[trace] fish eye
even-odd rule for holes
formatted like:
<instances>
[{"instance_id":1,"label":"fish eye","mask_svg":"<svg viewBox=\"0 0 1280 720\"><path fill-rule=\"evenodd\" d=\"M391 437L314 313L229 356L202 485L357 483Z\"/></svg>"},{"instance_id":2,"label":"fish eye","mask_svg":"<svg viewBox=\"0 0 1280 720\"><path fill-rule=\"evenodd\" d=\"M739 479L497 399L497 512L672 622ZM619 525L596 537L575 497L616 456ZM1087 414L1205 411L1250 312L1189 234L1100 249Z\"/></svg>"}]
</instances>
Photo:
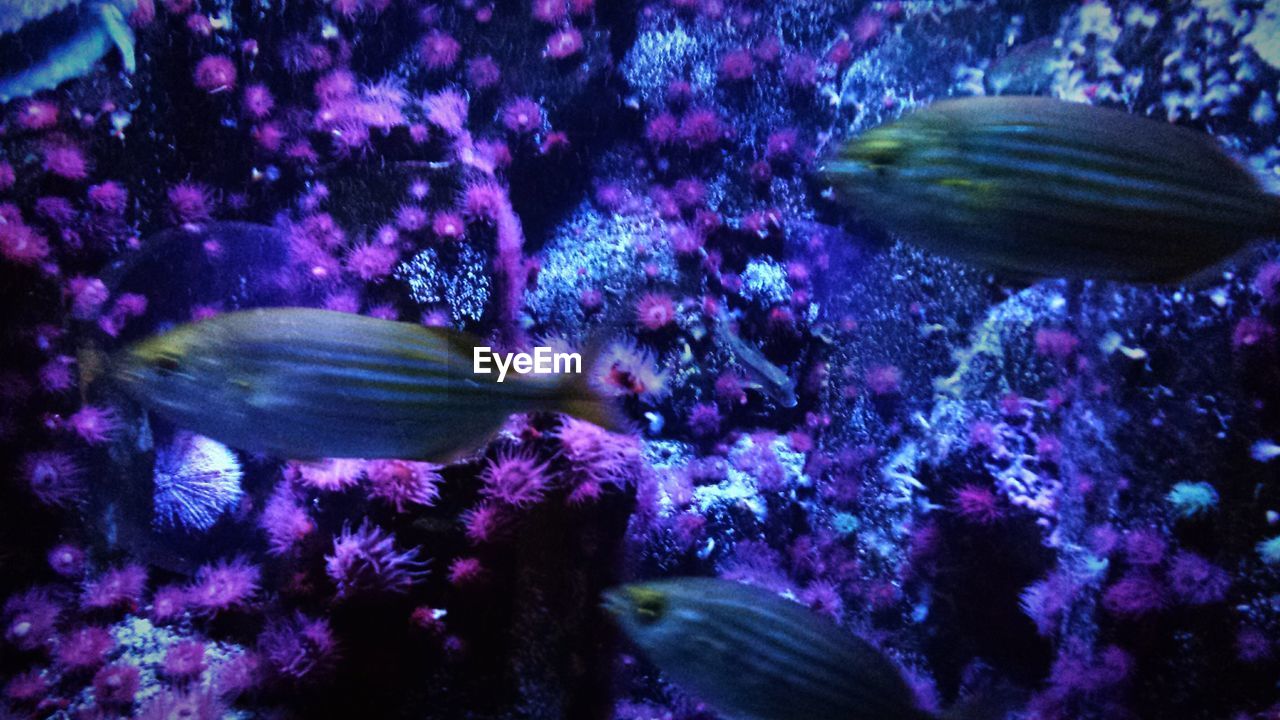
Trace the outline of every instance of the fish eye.
<instances>
[{"instance_id":1,"label":"fish eye","mask_svg":"<svg viewBox=\"0 0 1280 720\"><path fill-rule=\"evenodd\" d=\"M665 613L667 602L666 596L660 592L638 590L633 593L634 610L637 620L643 624L651 624L661 619Z\"/></svg>"}]
</instances>

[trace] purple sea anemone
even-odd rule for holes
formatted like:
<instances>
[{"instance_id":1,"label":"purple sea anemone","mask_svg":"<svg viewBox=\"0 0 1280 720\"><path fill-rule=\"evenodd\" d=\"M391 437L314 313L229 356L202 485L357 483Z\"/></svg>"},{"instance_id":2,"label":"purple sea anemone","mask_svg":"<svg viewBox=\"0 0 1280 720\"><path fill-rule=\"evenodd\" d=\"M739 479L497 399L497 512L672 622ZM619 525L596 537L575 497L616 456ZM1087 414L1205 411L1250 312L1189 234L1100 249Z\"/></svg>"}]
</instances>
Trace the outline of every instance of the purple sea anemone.
<instances>
[{"instance_id":1,"label":"purple sea anemone","mask_svg":"<svg viewBox=\"0 0 1280 720\"><path fill-rule=\"evenodd\" d=\"M344 598L363 593L403 593L426 575L426 563L418 559L418 548L400 551L396 548L394 534L371 524L367 519L355 531L347 525L334 540L332 553L325 556L326 572L337 588L337 597Z\"/></svg>"}]
</instances>

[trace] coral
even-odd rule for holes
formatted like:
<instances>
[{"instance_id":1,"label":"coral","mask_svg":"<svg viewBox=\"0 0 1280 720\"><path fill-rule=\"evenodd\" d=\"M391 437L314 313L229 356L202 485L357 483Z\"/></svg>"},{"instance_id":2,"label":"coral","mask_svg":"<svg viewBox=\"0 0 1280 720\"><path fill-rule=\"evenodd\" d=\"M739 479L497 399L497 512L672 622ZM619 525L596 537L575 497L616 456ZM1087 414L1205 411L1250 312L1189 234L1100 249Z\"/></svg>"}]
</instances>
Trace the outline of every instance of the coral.
<instances>
[{"instance_id":1,"label":"coral","mask_svg":"<svg viewBox=\"0 0 1280 720\"><path fill-rule=\"evenodd\" d=\"M114 663L100 668L93 678L93 686L97 703L106 707L130 707L135 701L140 684L140 671L136 666L125 663Z\"/></svg>"},{"instance_id":2,"label":"coral","mask_svg":"<svg viewBox=\"0 0 1280 720\"><path fill-rule=\"evenodd\" d=\"M229 448L207 437L181 432L157 451L154 472L154 494L155 522L162 526L204 531L212 527L222 514L235 507L242 495L240 483L244 473L235 455Z\"/></svg>"}]
</instances>

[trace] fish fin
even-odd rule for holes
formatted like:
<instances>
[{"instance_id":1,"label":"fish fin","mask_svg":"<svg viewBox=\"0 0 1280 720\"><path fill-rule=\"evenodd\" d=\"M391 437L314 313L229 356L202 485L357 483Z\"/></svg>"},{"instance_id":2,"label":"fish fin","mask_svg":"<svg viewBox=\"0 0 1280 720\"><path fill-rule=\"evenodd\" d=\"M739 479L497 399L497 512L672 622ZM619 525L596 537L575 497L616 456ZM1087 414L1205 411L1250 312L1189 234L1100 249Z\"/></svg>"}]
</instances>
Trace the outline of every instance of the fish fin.
<instances>
[{"instance_id":1,"label":"fish fin","mask_svg":"<svg viewBox=\"0 0 1280 720\"><path fill-rule=\"evenodd\" d=\"M102 22L104 30L120 52L124 68L130 74L136 73L136 61L134 37L120 9L113 4L103 3L96 8Z\"/></svg>"},{"instance_id":2,"label":"fish fin","mask_svg":"<svg viewBox=\"0 0 1280 720\"><path fill-rule=\"evenodd\" d=\"M605 336L601 335L590 339L582 353L582 372L568 375L557 394L559 401L555 410L591 423L610 431L624 434L634 431L634 424L625 416L615 400L598 385L594 378L607 342Z\"/></svg>"}]
</instances>

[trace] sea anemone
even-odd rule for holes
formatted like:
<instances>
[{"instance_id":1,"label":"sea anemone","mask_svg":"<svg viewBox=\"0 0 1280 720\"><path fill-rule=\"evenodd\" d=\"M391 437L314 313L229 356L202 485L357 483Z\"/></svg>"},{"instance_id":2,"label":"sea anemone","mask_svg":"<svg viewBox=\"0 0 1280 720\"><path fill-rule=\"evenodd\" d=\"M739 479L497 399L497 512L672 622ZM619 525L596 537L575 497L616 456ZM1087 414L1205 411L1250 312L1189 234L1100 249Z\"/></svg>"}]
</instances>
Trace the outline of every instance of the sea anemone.
<instances>
[{"instance_id":1,"label":"sea anemone","mask_svg":"<svg viewBox=\"0 0 1280 720\"><path fill-rule=\"evenodd\" d=\"M188 679L199 675L205 668L206 645L198 640L183 640L169 647L163 658L163 668L166 675L171 678L180 679Z\"/></svg>"},{"instance_id":2,"label":"sea anemone","mask_svg":"<svg viewBox=\"0 0 1280 720\"><path fill-rule=\"evenodd\" d=\"M301 540L314 531L315 525L305 509L299 504L289 483L285 482L277 485L267 502L259 522L268 537L268 551L274 555L285 555Z\"/></svg>"},{"instance_id":3,"label":"sea anemone","mask_svg":"<svg viewBox=\"0 0 1280 720\"><path fill-rule=\"evenodd\" d=\"M190 182L181 182L168 189L167 196L169 207L169 217L176 224L194 224L208 220L211 216L211 211L213 200L211 192L202 184Z\"/></svg>"},{"instance_id":4,"label":"sea anemone","mask_svg":"<svg viewBox=\"0 0 1280 720\"><path fill-rule=\"evenodd\" d=\"M487 462L479 477L483 485L481 492L488 497L510 506L523 507L535 504L542 499L550 484L547 464L539 461L531 452L507 449L503 449Z\"/></svg>"},{"instance_id":5,"label":"sea anemone","mask_svg":"<svg viewBox=\"0 0 1280 720\"><path fill-rule=\"evenodd\" d=\"M21 467L21 476L32 493L42 504L59 507L66 507L78 501L83 495L84 489L82 469L68 453L57 451L35 451L27 454L23 459Z\"/></svg>"},{"instance_id":6,"label":"sea anemone","mask_svg":"<svg viewBox=\"0 0 1280 720\"><path fill-rule=\"evenodd\" d=\"M195 86L199 89L209 94L225 92L234 89L237 78L237 71L234 63L229 56L219 54L206 56L197 63L193 75Z\"/></svg>"},{"instance_id":7,"label":"sea anemone","mask_svg":"<svg viewBox=\"0 0 1280 720\"><path fill-rule=\"evenodd\" d=\"M249 563L246 558L237 556L201 566L197 571L194 582L186 589L187 604L193 611L207 615L213 615L247 606L258 591L261 573L258 567Z\"/></svg>"},{"instance_id":8,"label":"sea anemone","mask_svg":"<svg viewBox=\"0 0 1280 720\"><path fill-rule=\"evenodd\" d=\"M458 60L461 50L461 44L450 35L442 31L434 30L423 37L419 45L418 52L423 64L428 70L435 71L447 70L455 65Z\"/></svg>"},{"instance_id":9,"label":"sea anemone","mask_svg":"<svg viewBox=\"0 0 1280 720\"><path fill-rule=\"evenodd\" d=\"M366 470L370 483L370 495L387 501L399 512L405 512L408 505L431 506L439 495L438 485L442 480L438 466L430 463L395 460L372 461Z\"/></svg>"},{"instance_id":10,"label":"sea anemone","mask_svg":"<svg viewBox=\"0 0 1280 720\"><path fill-rule=\"evenodd\" d=\"M47 557L50 568L60 576L69 579L75 579L80 577L84 570L85 562L85 551L78 546L68 543L61 543L50 550Z\"/></svg>"},{"instance_id":11,"label":"sea anemone","mask_svg":"<svg viewBox=\"0 0 1280 720\"><path fill-rule=\"evenodd\" d=\"M96 668L105 662L116 643L108 629L96 626L86 626L74 630L64 635L59 639L55 655L56 660L61 667L68 670L79 670Z\"/></svg>"},{"instance_id":12,"label":"sea anemone","mask_svg":"<svg viewBox=\"0 0 1280 720\"><path fill-rule=\"evenodd\" d=\"M132 705L140 686L140 671L135 665L119 662L102 667L93 677L94 697L98 704L110 707L122 707Z\"/></svg>"},{"instance_id":13,"label":"sea anemone","mask_svg":"<svg viewBox=\"0 0 1280 720\"><path fill-rule=\"evenodd\" d=\"M270 620L258 639L257 648L263 664L276 678L295 685L311 684L324 678L334 667L338 658L338 646L336 638L327 621L322 618L311 618L299 612L288 618Z\"/></svg>"},{"instance_id":14,"label":"sea anemone","mask_svg":"<svg viewBox=\"0 0 1280 720\"><path fill-rule=\"evenodd\" d=\"M4 620L3 629L5 641L11 646L22 651L32 651L46 646L53 637L54 630L62 611L62 607L45 588L32 588L9 597L0 615Z\"/></svg>"},{"instance_id":15,"label":"sea anemone","mask_svg":"<svg viewBox=\"0 0 1280 720\"><path fill-rule=\"evenodd\" d=\"M544 120L543 109L537 102L527 97L518 97L512 99L502 106L500 113L502 125L509 131L518 135L529 134L542 127Z\"/></svg>"},{"instance_id":16,"label":"sea anemone","mask_svg":"<svg viewBox=\"0 0 1280 720\"><path fill-rule=\"evenodd\" d=\"M98 577L86 583L81 596L81 605L87 609L122 609L134 612L139 606L147 583L147 571L144 566L136 564L126 564L108 570Z\"/></svg>"},{"instance_id":17,"label":"sea anemone","mask_svg":"<svg viewBox=\"0 0 1280 720\"><path fill-rule=\"evenodd\" d=\"M354 531L345 525L340 535L335 537L332 554L325 556L326 573L335 584L338 598L346 598L363 593L403 593L426 575L426 563L418 559L418 548L402 552L396 549L394 535L390 532L373 525L367 519Z\"/></svg>"}]
</instances>

